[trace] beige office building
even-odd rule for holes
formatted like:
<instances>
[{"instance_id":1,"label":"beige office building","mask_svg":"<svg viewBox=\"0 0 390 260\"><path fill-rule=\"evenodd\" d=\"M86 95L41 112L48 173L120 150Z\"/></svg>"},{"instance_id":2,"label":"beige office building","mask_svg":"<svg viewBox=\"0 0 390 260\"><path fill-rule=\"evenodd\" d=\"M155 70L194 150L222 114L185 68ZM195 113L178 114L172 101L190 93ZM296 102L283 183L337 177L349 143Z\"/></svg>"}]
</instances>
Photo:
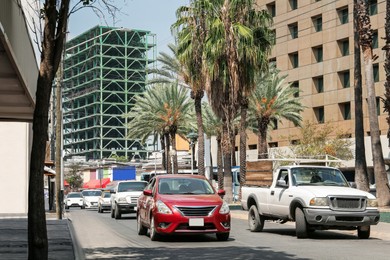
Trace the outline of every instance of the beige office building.
<instances>
[{"instance_id":1,"label":"beige office building","mask_svg":"<svg viewBox=\"0 0 390 260\"><path fill-rule=\"evenodd\" d=\"M305 107L303 118L319 124L328 122L345 131L354 140L355 133L354 96L354 46L353 23L353 0L334 0L330 1L308 0L288 0L284 1L268 0L259 0L258 3L261 9L267 9L273 16L276 35L276 44L271 52L270 60L275 62L282 74L288 74L287 81L293 84L292 86L299 88L299 95ZM384 39L385 7L385 0L370 0L369 10L372 28L374 30L373 53L379 57L374 63L374 77L378 108L379 124L384 157L389 156L388 141L386 137L388 126L386 119L387 113L383 112L383 103L379 101L384 95L384 88L385 72L383 67L384 63L384 53L381 49L385 43ZM278 124L277 129L273 130L269 142L269 147L278 147L289 146L293 135L299 136L300 132L292 123L283 122ZM367 94L364 74L363 77L363 104L367 162L370 167L372 161L370 141L370 131L366 98ZM257 138L251 133L248 144L249 159L253 158L257 149ZM353 159L347 167L352 167Z\"/></svg>"}]
</instances>

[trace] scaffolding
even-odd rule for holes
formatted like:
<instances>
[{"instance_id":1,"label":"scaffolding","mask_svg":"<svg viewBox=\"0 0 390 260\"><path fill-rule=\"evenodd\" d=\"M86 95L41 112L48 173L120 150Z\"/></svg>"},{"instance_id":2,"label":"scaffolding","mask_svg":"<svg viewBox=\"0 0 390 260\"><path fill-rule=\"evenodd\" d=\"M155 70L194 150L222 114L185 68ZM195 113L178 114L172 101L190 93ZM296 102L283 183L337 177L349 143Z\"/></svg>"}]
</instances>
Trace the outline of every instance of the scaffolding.
<instances>
[{"instance_id":1,"label":"scaffolding","mask_svg":"<svg viewBox=\"0 0 390 260\"><path fill-rule=\"evenodd\" d=\"M67 42L65 50L63 87L63 125L64 157L69 158L76 156L85 156L87 160L97 160L111 157L112 155L123 156L131 160L135 155L146 157L147 153L139 140L130 140L127 136L127 130L129 118L123 116L131 110L135 102L135 97L144 91L147 79L146 69L151 66L156 66L156 36L148 31L96 26L79 36Z\"/></svg>"}]
</instances>

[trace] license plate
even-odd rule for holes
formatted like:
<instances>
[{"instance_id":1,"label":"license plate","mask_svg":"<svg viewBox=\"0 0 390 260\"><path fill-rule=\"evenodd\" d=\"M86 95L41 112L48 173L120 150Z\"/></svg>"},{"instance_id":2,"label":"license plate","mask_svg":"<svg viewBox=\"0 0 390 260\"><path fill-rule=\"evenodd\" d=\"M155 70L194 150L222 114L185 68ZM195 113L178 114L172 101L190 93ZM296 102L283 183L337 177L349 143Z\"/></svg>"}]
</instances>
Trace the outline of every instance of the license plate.
<instances>
[{"instance_id":1,"label":"license plate","mask_svg":"<svg viewBox=\"0 0 390 260\"><path fill-rule=\"evenodd\" d=\"M202 218L190 218L189 221L189 226L204 226L204 219Z\"/></svg>"}]
</instances>

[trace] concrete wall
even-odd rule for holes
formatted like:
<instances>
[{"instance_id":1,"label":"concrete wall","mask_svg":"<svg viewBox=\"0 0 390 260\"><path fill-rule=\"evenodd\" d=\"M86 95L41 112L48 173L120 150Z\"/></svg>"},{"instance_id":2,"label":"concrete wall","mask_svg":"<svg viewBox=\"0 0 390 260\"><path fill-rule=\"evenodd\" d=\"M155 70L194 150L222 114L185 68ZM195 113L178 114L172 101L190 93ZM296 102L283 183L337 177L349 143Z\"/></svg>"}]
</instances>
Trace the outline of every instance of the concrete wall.
<instances>
[{"instance_id":1,"label":"concrete wall","mask_svg":"<svg viewBox=\"0 0 390 260\"><path fill-rule=\"evenodd\" d=\"M22 123L0 122L0 162L1 166L0 175L1 184L0 193L0 217L9 216L27 216L28 208L28 191L29 169L29 163L32 133L31 124L27 123Z\"/></svg>"}]
</instances>

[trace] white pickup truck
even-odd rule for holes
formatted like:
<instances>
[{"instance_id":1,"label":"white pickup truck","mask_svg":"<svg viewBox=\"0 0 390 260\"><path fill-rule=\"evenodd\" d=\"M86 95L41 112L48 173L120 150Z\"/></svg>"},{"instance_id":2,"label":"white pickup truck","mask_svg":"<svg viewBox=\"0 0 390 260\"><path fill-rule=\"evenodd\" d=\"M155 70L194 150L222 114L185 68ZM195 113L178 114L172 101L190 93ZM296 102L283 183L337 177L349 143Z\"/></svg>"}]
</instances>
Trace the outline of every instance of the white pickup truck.
<instances>
[{"instance_id":1,"label":"white pickup truck","mask_svg":"<svg viewBox=\"0 0 390 260\"><path fill-rule=\"evenodd\" d=\"M242 186L242 198L241 203L244 210L249 210L248 215L248 219L249 227L252 232L258 232L263 230L265 220L273 220L283 224L288 221L295 221L296 225L296 234L297 238L306 238L315 230L337 229L342 230L357 230L358 238L367 239L370 235L370 225L375 225L379 222L380 216L377 206L377 201L374 195L351 187L340 170L336 168L321 166L294 165L280 167L274 171L272 183L269 187L247 186Z\"/></svg>"}]
</instances>

